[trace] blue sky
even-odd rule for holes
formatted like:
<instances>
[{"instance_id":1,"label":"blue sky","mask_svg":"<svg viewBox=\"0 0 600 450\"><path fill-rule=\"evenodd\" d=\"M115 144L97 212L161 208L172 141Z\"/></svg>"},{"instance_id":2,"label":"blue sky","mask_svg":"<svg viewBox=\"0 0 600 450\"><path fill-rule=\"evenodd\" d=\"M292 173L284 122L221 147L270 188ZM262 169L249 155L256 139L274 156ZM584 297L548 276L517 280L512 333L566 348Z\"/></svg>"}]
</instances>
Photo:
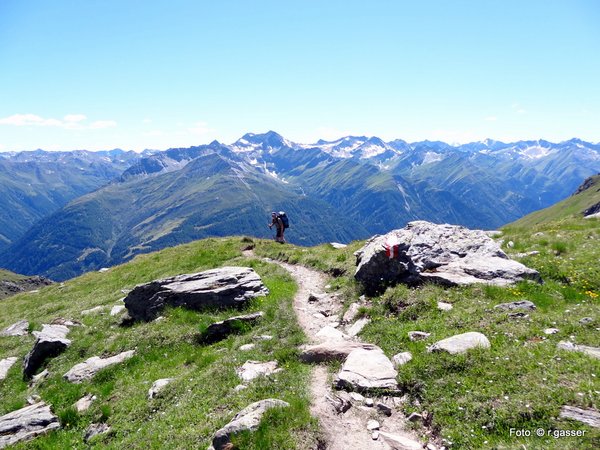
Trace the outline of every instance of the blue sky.
<instances>
[{"instance_id":1,"label":"blue sky","mask_svg":"<svg viewBox=\"0 0 600 450\"><path fill-rule=\"evenodd\" d=\"M600 1L554 1L324 1L211 1L55 0L51 1L1 0L0 5L0 151L36 149L158 149L207 143L215 139L229 144L247 132L274 130L292 140L305 143L348 135L375 135L385 139L471 141L489 138L508 141L543 138L556 142L574 137L600 142Z\"/></svg>"}]
</instances>

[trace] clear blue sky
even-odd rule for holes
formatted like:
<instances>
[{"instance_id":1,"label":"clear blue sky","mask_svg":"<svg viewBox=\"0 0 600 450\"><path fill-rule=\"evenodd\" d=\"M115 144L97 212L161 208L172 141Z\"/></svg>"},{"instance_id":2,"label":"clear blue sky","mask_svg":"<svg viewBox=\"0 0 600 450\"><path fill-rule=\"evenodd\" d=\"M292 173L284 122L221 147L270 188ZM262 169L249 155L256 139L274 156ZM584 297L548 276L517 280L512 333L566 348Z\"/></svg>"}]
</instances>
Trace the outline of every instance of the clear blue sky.
<instances>
[{"instance_id":1,"label":"clear blue sky","mask_svg":"<svg viewBox=\"0 0 600 450\"><path fill-rule=\"evenodd\" d=\"M292 140L303 143L351 134L412 141L426 139L465 142L489 138L508 141L542 138L558 142L573 137L600 142L600 2L594 0L402 1L255 1L0 0L0 150L49 149L165 148L206 143L214 139L230 144L244 133L274 130Z\"/></svg>"}]
</instances>

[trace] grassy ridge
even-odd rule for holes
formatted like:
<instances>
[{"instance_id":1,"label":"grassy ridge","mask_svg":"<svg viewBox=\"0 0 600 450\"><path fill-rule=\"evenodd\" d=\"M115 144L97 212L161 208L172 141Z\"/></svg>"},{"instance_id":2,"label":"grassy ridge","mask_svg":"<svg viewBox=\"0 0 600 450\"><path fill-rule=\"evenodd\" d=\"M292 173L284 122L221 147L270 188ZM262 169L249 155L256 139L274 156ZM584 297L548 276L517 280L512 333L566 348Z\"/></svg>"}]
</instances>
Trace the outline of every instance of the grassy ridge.
<instances>
[{"instance_id":1,"label":"grassy ridge","mask_svg":"<svg viewBox=\"0 0 600 450\"><path fill-rule=\"evenodd\" d=\"M275 396L292 404L288 410L269 412L269 432L244 437L244 448L307 448L316 438L316 426L308 412L308 384L309 368L298 363L295 349L305 338L297 325L291 304L296 287L287 273L276 266L241 257L242 241L237 238L226 239L209 239L138 257L131 263L116 267L105 273L91 273L65 283L40 290L38 294L22 294L3 301L0 329L22 318L29 319L33 330L57 317L74 318L82 321L85 327L74 327L68 337L74 342L68 350L47 365L51 376L33 391L22 381L20 362L10 370L7 379L0 383L0 415L25 405L27 395L36 394L52 405L61 421L63 429L15 448L119 448L207 448L213 433L231 419L233 415L253 401ZM166 310L162 321L123 327L107 312L124 294L120 291L153 279L216 267L223 265L250 265L261 275L271 294L253 302L248 311L264 310L266 317L254 329L209 346L196 344L196 335L210 323L237 314L231 311L201 313L179 309ZM91 381L76 385L63 380L62 375L75 364L95 355L106 356L136 348L136 356L123 364L105 369ZM249 359L266 361L275 359L284 370L272 378L255 380L244 390L238 392L233 389L240 381L234 370ZM0 357L15 356L23 357L31 348L33 337L0 338ZM113 430L110 434L97 437L88 444L83 443L84 429L94 422L107 422ZM148 401L146 395L154 380L168 377L177 379L165 389L163 398ZM98 397L88 412L79 414L71 407L86 392ZM101 305L107 307L103 314L81 316L80 311ZM240 352L238 346L252 342L257 344L252 351ZM268 341L256 341L253 336L270 333L275 339Z\"/></svg>"},{"instance_id":2,"label":"grassy ridge","mask_svg":"<svg viewBox=\"0 0 600 450\"><path fill-rule=\"evenodd\" d=\"M573 218L568 221L546 223L532 229L509 227L504 231L505 250L514 255L521 252L536 251L540 253L522 258L527 265L540 271L545 281L542 285L525 282L506 288L479 285L454 288L427 285L417 288L399 286L389 289L381 296L368 299L368 304L359 311L373 320L360 335L361 339L377 344L390 356L402 351L411 351L414 359L399 370L398 381L410 399L405 408L405 413L428 411L434 416L428 430L419 425L413 426L424 433L433 433L460 449L488 448L593 449L600 445L600 432L580 423L557 419L561 406L566 405L597 409L600 404L600 361L584 355L557 350L556 345L561 339L592 346L600 346L599 317L600 274L597 263L600 252L600 220ZM308 249L260 242L255 251L260 254L329 271L333 268L341 275L330 282L331 289L343 292L348 304L357 300L362 292L352 279L355 267L354 251L361 247L362 242L355 242L338 251L328 244ZM490 339L492 349L455 356L428 353L426 348L435 341L469 331L480 331ZM529 299L538 307L525 318L511 318L507 313L493 308L496 304ZM576 438L535 437L535 428L585 431L585 436ZM411 342L406 333L415 330L430 332L432 336L425 341ZM532 437L511 436L511 429L524 429L532 431ZM455 307L446 313L437 309L437 301L450 302ZM544 334L546 328L559 328L558 334ZM583 317L592 317L591 323L579 323Z\"/></svg>"}]
</instances>

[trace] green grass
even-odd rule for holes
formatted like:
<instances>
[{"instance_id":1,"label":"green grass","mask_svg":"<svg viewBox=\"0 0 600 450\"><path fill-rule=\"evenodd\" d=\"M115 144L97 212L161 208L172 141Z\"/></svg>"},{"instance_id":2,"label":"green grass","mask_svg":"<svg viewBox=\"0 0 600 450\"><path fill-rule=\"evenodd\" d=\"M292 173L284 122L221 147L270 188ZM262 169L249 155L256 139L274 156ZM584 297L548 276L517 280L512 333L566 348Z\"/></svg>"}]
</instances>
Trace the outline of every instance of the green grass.
<instances>
[{"instance_id":1,"label":"green grass","mask_svg":"<svg viewBox=\"0 0 600 450\"><path fill-rule=\"evenodd\" d=\"M62 429L27 443L18 444L15 448L169 448L177 449L206 448L213 433L251 402L271 397L288 401L293 407L269 414L269 425L278 444L268 448L308 448L315 440L318 432L316 423L309 415L308 380L310 368L299 363L296 348L305 338L295 319L291 303L296 287L288 273L275 265L243 258L240 249L247 245L238 238L225 239L209 239L138 257L131 263L116 267L105 273L90 273L65 283L48 287L35 294L22 294L3 301L0 329L22 318L29 320L35 329L57 317L80 319L85 326L73 328L69 335L73 343L65 352L47 363L51 376L37 388L31 389L22 381L21 364L16 364L9 372L7 379L0 383L0 415L24 406L28 395L36 394L50 404L61 421ZM238 311L198 312L175 308L164 311L165 320L122 327L116 318L108 316L108 308L125 295L120 291L157 278L218 267L222 265L244 265L254 267L270 290L270 296L254 300L247 311L265 311L265 317L257 326L212 345L197 345L197 336L206 324L240 313ZM95 355L106 356L136 348L136 355L125 363L105 369L90 382L71 384L62 379L62 375L75 364ZM241 382L234 371L248 359L268 361L275 359L284 370L273 377L254 380L247 389L237 392L233 388ZM32 346L33 337L0 338L0 356L24 356ZM95 437L88 445L83 442L84 430L92 423L105 422L111 426L111 434ZM176 380L166 388L161 398L148 401L147 392L154 380L173 376ZM72 404L88 392L98 397L88 412L78 414ZM266 437L261 432L243 437L243 448L263 449ZM100 305L107 306L104 314L81 316L80 311ZM249 352L239 352L239 345L256 341L256 347ZM257 342L252 336L273 334L274 340Z\"/></svg>"},{"instance_id":2,"label":"green grass","mask_svg":"<svg viewBox=\"0 0 600 450\"><path fill-rule=\"evenodd\" d=\"M600 270L600 222L573 217L528 228L511 226L504 229L503 242L513 241L514 248L504 248L511 253L538 251L538 254L521 258L525 264L540 271L545 284L523 282L509 287L477 286L449 288L428 284L415 289L400 285L387 290L383 295L369 299L371 305L360 309L373 320L361 333L361 339L379 345L389 357L403 351L411 351L414 359L399 370L398 382L409 399L404 413L428 411L434 415L429 432L453 443L452 449L496 448L501 449L593 449L600 445L600 432L581 423L557 419L561 406L566 405L598 409L600 402L600 361L584 355L557 350L556 345L560 340L571 340L579 344L600 346L599 320ZM354 268L353 252L362 246L362 242L354 242L345 249L335 250L329 244L308 249L260 242L255 250L258 254L326 270L337 268L345 274L330 281L330 289L342 291L347 304L357 300L362 291L352 279ZM471 331L482 332L490 339L490 351L474 351L458 356L427 353L427 346L440 339ZM511 428L533 430L537 428L586 431L581 438L525 437L510 436ZM510 318L507 313L493 308L496 304L529 299L538 307L525 319ZM430 338L424 341L410 342L407 332L415 330L430 332ZM449 313L437 310L437 301L452 303L454 307ZM545 335L545 328L559 328L559 334ZM587 325L578 322L585 316L595 320ZM419 432L426 432L421 424L411 425Z\"/></svg>"}]
</instances>

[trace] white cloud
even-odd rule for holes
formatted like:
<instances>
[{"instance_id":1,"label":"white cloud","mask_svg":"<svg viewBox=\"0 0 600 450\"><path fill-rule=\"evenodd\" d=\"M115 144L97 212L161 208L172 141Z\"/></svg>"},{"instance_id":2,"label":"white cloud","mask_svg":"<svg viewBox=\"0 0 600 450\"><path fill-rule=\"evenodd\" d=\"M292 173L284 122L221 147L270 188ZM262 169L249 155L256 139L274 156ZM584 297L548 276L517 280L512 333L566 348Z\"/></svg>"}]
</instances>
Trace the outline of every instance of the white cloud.
<instances>
[{"instance_id":1,"label":"white cloud","mask_svg":"<svg viewBox=\"0 0 600 450\"><path fill-rule=\"evenodd\" d=\"M197 135L203 135L208 134L214 131L214 130L209 128L207 123L205 122L197 122L191 126L188 130L191 133Z\"/></svg>"},{"instance_id":2,"label":"white cloud","mask_svg":"<svg viewBox=\"0 0 600 450\"><path fill-rule=\"evenodd\" d=\"M113 120L101 120L93 122L89 124L82 123L88 118L82 114L68 114L64 116L63 120L42 117L34 114L15 114L1 119L0 120L0 125L23 126L31 126L54 127L72 130L101 129L117 126L117 123Z\"/></svg>"}]
</instances>

